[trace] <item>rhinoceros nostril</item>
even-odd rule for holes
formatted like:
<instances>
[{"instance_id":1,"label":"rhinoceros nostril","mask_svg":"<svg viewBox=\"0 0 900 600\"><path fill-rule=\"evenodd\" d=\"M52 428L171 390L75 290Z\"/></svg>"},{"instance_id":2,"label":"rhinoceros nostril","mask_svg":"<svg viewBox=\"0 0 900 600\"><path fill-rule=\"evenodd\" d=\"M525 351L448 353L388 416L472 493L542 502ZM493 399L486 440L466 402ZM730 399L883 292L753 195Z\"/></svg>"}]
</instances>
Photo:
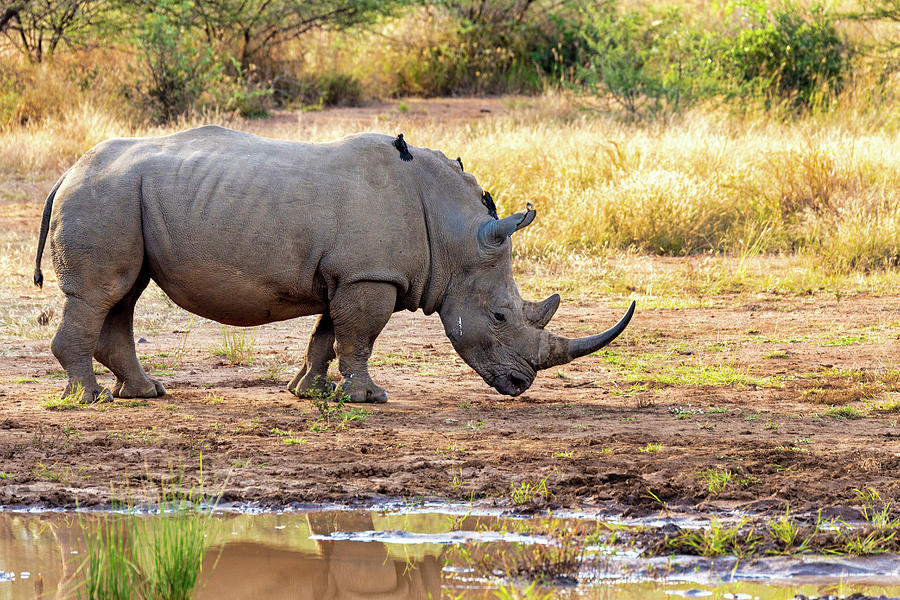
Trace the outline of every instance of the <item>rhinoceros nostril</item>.
<instances>
[{"instance_id":1,"label":"rhinoceros nostril","mask_svg":"<svg viewBox=\"0 0 900 600\"><path fill-rule=\"evenodd\" d=\"M522 390L528 387L529 383L527 379L518 374L514 372L509 374L509 380L512 387L518 390Z\"/></svg>"}]
</instances>

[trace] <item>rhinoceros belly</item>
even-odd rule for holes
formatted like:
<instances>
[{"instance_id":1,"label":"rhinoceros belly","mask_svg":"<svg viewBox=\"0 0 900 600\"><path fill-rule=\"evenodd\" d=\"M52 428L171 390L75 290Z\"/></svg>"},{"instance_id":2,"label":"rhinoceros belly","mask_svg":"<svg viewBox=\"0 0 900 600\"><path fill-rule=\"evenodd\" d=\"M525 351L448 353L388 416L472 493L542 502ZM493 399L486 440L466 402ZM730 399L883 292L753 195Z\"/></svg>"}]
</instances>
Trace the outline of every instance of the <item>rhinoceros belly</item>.
<instances>
[{"instance_id":1,"label":"rhinoceros belly","mask_svg":"<svg viewBox=\"0 0 900 600\"><path fill-rule=\"evenodd\" d=\"M230 325L251 326L324 312L328 304L308 293L299 293L260 284L251 278L243 281L230 277L230 272L207 267L203 275L199 276L193 271L159 264L151 268L151 276L172 300L186 310L204 317Z\"/></svg>"},{"instance_id":2,"label":"rhinoceros belly","mask_svg":"<svg viewBox=\"0 0 900 600\"><path fill-rule=\"evenodd\" d=\"M248 326L319 313L326 309L327 291L316 270L323 252L322 236L315 236L313 207L300 196L284 194L272 189L273 174L255 172L244 177L222 176L145 183L142 205L142 227L145 240L145 258L152 277L174 302L193 313L228 324Z\"/></svg>"}]
</instances>

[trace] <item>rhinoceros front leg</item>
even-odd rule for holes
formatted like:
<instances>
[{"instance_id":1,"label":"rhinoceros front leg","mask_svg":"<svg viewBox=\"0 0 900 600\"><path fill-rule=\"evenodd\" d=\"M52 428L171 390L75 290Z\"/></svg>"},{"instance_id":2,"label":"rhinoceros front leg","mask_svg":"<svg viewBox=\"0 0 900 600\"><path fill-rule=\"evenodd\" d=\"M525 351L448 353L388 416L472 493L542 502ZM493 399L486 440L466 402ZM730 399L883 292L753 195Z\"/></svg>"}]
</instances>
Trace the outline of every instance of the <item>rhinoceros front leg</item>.
<instances>
[{"instance_id":1,"label":"rhinoceros front leg","mask_svg":"<svg viewBox=\"0 0 900 600\"><path fill-rule=\"evenodd\" d=\"M303 367L290 383L287 389L299 397L320 397L325 394L330 394L334 387L327 379L327 373L329 364L336 356L334 348L335 338L333 321L329 314L323 314L319 318L311 334Z\"/></svg>"},{"instance_id":2,"label":"rhinoceros front leg","mask_svg":"<svg viewBox=\"0 0 900 600\"><path fill-rule=\"evenodd\" d=\"M397 291L393 284L378 282L360 282L338 288L331 302L330 311L333 320L339 371L342 378L338 385L338 392L349 397L349 402L367 402L382 403L387 401L387 392L373 382L368 372L368 360L371 355L374 341L387 323L395 307Z\"/></svg>"}]
</instances>

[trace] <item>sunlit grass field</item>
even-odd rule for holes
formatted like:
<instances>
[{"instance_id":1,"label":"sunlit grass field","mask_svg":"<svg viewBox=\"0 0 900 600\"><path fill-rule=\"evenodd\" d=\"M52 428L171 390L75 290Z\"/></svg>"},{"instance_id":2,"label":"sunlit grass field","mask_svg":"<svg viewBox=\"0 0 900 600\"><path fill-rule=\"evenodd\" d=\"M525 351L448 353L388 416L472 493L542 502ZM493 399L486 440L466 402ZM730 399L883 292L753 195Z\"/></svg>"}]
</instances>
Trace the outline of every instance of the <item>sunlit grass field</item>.
<instances>
[{"instance_id":1,"label":"sunlit grass field","mask_svg":"<svg viewBox=\"0 0 900 600\"><path fill-rule=\"evenodd\" d=\"M540 96L504 98L502 112L474 120L432 118L398 109L404 102L389 104L374 117L333 119L281 113L274 119L246 120L220 114L205 114L164 128L136 126L93 104L82 104L60 116L0 132L0 217L38 216L46 194L56 178L86 150L108 137L158 135L205 123L217 123L277 138L322 142L367 129L392 134L402 130L410 144L440 149L450 157L460 156L485 189L492 193L502 215L522 209L528 201L538 209L538 223L515 235L516 268L525 286L537 294L550 284L574 294L637 295L654 307L701 305L712 296L738 292L805 294L822 291L839 297L855 293L900 294L900 133L865 123L812 116L786 121L764 114L737 114L716 108L699 108L665 121L632 122L593 110L564 93ZM6 228L0 234L3 295L29 285L38 225L36 217L33 228Z\"/></svg>"}]
</instances>

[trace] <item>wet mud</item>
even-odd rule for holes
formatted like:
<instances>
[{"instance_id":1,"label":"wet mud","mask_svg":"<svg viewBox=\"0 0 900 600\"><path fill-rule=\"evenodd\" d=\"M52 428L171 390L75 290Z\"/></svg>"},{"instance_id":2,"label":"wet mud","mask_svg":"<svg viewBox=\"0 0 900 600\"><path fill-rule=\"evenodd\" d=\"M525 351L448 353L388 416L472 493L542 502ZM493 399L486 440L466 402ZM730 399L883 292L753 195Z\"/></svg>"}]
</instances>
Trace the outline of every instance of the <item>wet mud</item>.
<instances>
[{"instance_id":1,"label":"wet mud","mask_svg":"<svg viewBox=\"0 0 900 600\"><path fill-rule=\"evenodd\" d=\"M825 556L704 559L676 554L664 560L641 558L637 551L585 545L583 538L575 552L564 549L546 536L538 535L546 521L411 510L395 511L314 511L273 514L220 513L208 525L201 572L194 592L195 598L365 598L424 600L428 598L493 598L499 588L533 589L542 595L580 599L701 597L777 600L806 597L895 598L900 595L896 574L900 558L888 555L864 558ZM63 598L76 596L82 583L81 564L87 557L90 532L102 520L140 520L151 525L159 516L85 513L7 513L0 514L0 598ZM535 590L534 578L516 576L511 567L534 565L536 559L559 556L570 552L578 560L556 572L568 578L544 579ZM555 522L554 528L604 527L602 522L583 517ZM478 567L488 560L495 567L487 574Z\"/></svg>"}]
</instances>

